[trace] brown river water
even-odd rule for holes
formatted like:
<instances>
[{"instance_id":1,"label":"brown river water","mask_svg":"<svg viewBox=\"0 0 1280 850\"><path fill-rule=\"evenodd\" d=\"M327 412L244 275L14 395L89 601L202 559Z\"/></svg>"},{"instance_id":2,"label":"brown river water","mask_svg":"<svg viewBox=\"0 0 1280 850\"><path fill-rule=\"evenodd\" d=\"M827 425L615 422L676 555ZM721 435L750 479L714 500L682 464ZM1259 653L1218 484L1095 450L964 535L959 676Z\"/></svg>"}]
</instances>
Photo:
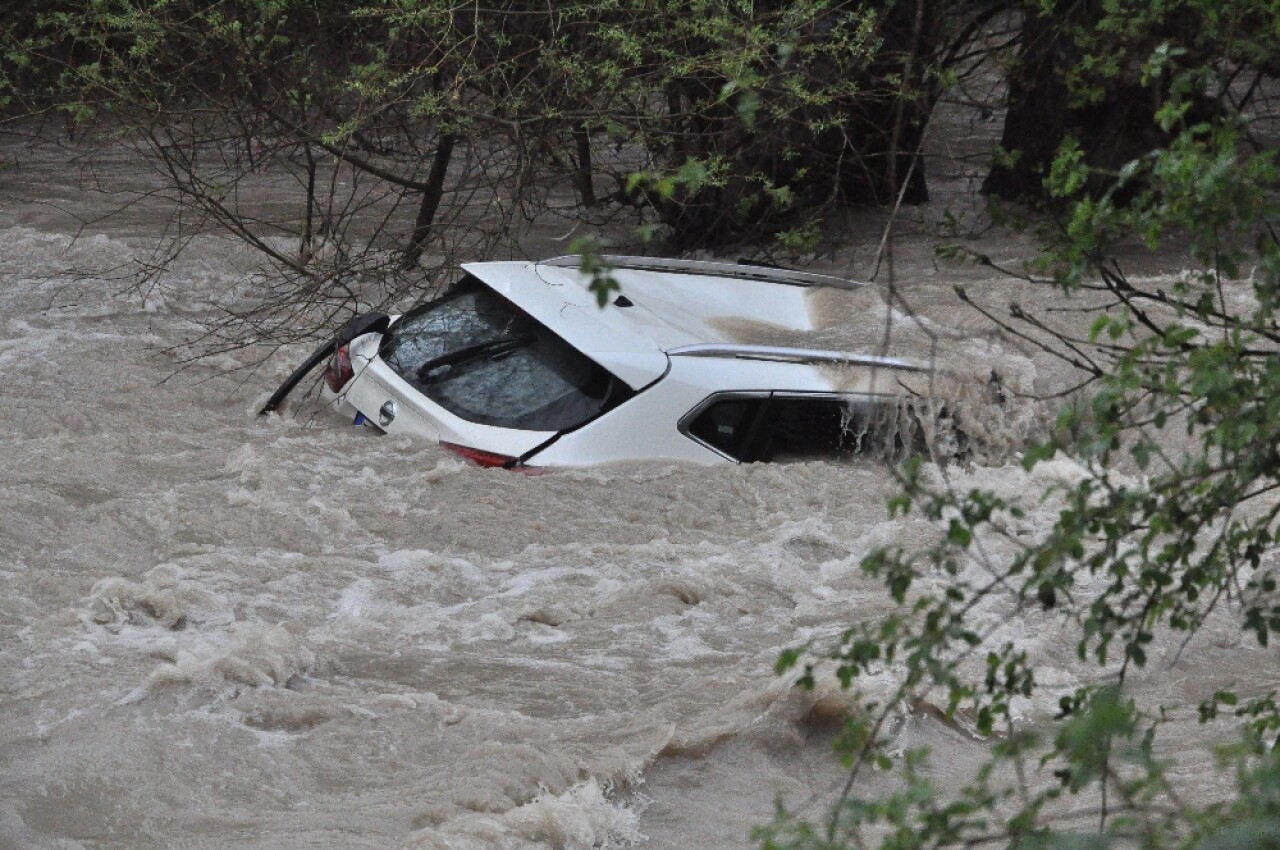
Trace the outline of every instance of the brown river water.
<instances>
[{"instance_id":1,"label":"brown river water","mask_svg":"<svg viewBox=\"0 0 1280 850\"><path fill-rule=\"evenodd\" d=\"M243 290L252 255L216 233L198 237L166 275L163 301L128 288L115 271L146 255L165 213L144 208L78 229L111 199L86 193L76 171L53 153L11 152L18 165L0 173L0 422L0 848L458 848L462 850L749 847L751 826L769 821L777 799L807 817L820 818L844 779L832 750L834 685L803 693L772 673L779 650L884 612L888 595L857 568L861 555L880 542L929 540L928 526L886 516L894 479L880 467L830 463L697 467L660 463L521 475L478 469L424 441L376 436L333 414L259 418L255 410L310 346L264 351L232 351L182 370L171 348L191 338L211 294ZM938 266L927 229L916 228L897 248L896 279L930 334L898 315L899 346L971 375L997 368L1015 390L1052 391L1069 379L1052 361L993 333L951 293L958 280L994 305L1035 296L989 271ZM1227 620L1211 623L1174 665L1175 642L1136 682L1143 696L1178 708L1212 682L1264 688L1280 674L1275 654L1249 648ZM1045 485L1080 474L1068 459L1023 472L1013 452L1044 423L1044 405L1012 404L984 421L987 453L950 473L957 483L1032 499L1020 533L1032 535L1052 522L1058 503L1035 500ZM1079 664L1062 620L995 600L974 615L1041 663L1042 693L1018 707L1026 724L1051 716L1058 696L1099 674ZM958 730L903 707L893 746L929 746L938 777L960 776L983 757L983 748ZM1216 795L1226 781L1192 747L1174 772L1193 794ZM852 339L866 345L883 335L884 299L876 292L847 319ZM880 234L871 228L821 269L860 273ZM123 154L109 166L121 183L146 184L146 170ZM1173 741L1200 743L1204 736L1185 709L1172 720ZM1016 262L1029 245L1012 236L991 237L996 259ZM871 697L892 692L892 673L863 683Z\"/></svg>"}]
</instances>

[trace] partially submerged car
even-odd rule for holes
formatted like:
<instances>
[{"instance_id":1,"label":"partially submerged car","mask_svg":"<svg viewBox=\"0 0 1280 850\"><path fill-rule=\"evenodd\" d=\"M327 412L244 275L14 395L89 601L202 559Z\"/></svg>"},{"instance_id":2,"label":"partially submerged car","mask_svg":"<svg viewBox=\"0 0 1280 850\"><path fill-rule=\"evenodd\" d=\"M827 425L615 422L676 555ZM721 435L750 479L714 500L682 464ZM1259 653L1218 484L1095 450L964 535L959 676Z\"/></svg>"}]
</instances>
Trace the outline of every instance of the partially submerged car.
<instances>
[{"instance_id":1,"label":"partially submerged car","mask_svg":"<svg viewBox=\"0 0 1280 850\"><path fill-rule=\"evenodd\" d=\"M261 411L270 413L312 368L328 357L326 380L338 409L388 432L421 435L485 466L578 466L647 458L709 464L866 455L893 458L924 449L922 423L901 391L902 377L922 369L901 359L796 345L814 328L810 295L821 289L855 289L863 284L828 276L752 265L633 257L604 257L621 292L601 309L576 255L535 262L480 262L463 265L464 277L444 295L395 318L375 313L355 318L293 373Z\"/></svg>"}]
</instances>

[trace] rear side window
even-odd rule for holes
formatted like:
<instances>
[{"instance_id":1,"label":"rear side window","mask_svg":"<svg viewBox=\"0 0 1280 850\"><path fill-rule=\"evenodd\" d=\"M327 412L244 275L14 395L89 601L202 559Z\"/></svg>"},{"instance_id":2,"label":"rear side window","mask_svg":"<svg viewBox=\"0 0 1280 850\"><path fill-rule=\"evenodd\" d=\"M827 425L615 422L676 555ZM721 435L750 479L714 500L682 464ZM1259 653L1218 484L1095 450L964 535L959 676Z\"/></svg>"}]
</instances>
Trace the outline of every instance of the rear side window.
<instances>
[{"instance_id":1,"label":"rear side window","mask_svg":"<svg viewBox=\"0 0 1280 850\"><path fill-rule=\"evenodd\" d=\"M394 326L380 354L395 372L429 398L461 418L482 424L536 431L559 431L573 428L619 404L634 393L624 383L507 300L471 277L443 298L412 311Z\"/></svg>"},{"instance_id":2,"label":"rear side window","mask_svg":"<svg viewBox=\"0 0 1280 850\"><path fill-rule=\"evenodd\" d=\"M899 399L845 398L818 396L762 395L718 398L699 412L686 425L687 434L742 462L832 459L865 456L892 461L926 450L924 432L914 411Z\"/></svg>"}]
</instances>

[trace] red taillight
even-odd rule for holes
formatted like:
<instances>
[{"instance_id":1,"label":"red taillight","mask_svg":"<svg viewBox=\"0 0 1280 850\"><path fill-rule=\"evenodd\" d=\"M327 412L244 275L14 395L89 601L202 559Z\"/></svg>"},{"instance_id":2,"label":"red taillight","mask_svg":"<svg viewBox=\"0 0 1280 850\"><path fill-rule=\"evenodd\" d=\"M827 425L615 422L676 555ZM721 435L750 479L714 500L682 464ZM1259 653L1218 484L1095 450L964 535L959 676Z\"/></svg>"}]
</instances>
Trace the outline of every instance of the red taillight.
<instances>
[{"instance_id":1,"label":"red taillight","mask_svg":"<svg viewBox=\"0 0 1280 850\"><path fill-rule=\"evenodd\" d=\"M339 392L351 379L354 375L347 346L343 346L336 349L327 366L324 374L326 382L333 392Z\"/></svg>"},{"instance_id":2,"label":"red taillight","mask_svg":"<svg viewBox=\"0 0 1280 850\"><path fill-rule=\"evenodd\" d=\"M441 446L483 467L501 467L514 462L516 458L447 442L441 441Z\"/></svg>"}]
</instances>

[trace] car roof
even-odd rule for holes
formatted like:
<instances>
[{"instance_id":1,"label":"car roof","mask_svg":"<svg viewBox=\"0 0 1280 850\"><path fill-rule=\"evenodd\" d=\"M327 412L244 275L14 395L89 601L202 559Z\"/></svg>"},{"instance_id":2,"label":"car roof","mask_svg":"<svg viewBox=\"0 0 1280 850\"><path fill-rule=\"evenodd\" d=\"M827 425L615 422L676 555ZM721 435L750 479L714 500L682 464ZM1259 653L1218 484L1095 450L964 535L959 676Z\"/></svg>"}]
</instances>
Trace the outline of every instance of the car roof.
<instances>
[{"instance_id":1,"label":"car roof","mask_svg":"<svg viewBox=\"0 0 1280 850\"><path fill-rule=\"evenodd\" d=\"M821 274L718 262L611 256L602 258L622 291L601 309L589 287L591 276L581 271L581 257L569 256L536 262L524 261L467 263L462 268L520 307L592 359L637 389L661 377L668 368L668 355L770 360L794 363L797 369L812 369L815 365L837 363L914 370L920 368L908 361L830 347L815 314L815 294L821 291L857 291L863 284Z\"/></svg>"}]
</instances>

